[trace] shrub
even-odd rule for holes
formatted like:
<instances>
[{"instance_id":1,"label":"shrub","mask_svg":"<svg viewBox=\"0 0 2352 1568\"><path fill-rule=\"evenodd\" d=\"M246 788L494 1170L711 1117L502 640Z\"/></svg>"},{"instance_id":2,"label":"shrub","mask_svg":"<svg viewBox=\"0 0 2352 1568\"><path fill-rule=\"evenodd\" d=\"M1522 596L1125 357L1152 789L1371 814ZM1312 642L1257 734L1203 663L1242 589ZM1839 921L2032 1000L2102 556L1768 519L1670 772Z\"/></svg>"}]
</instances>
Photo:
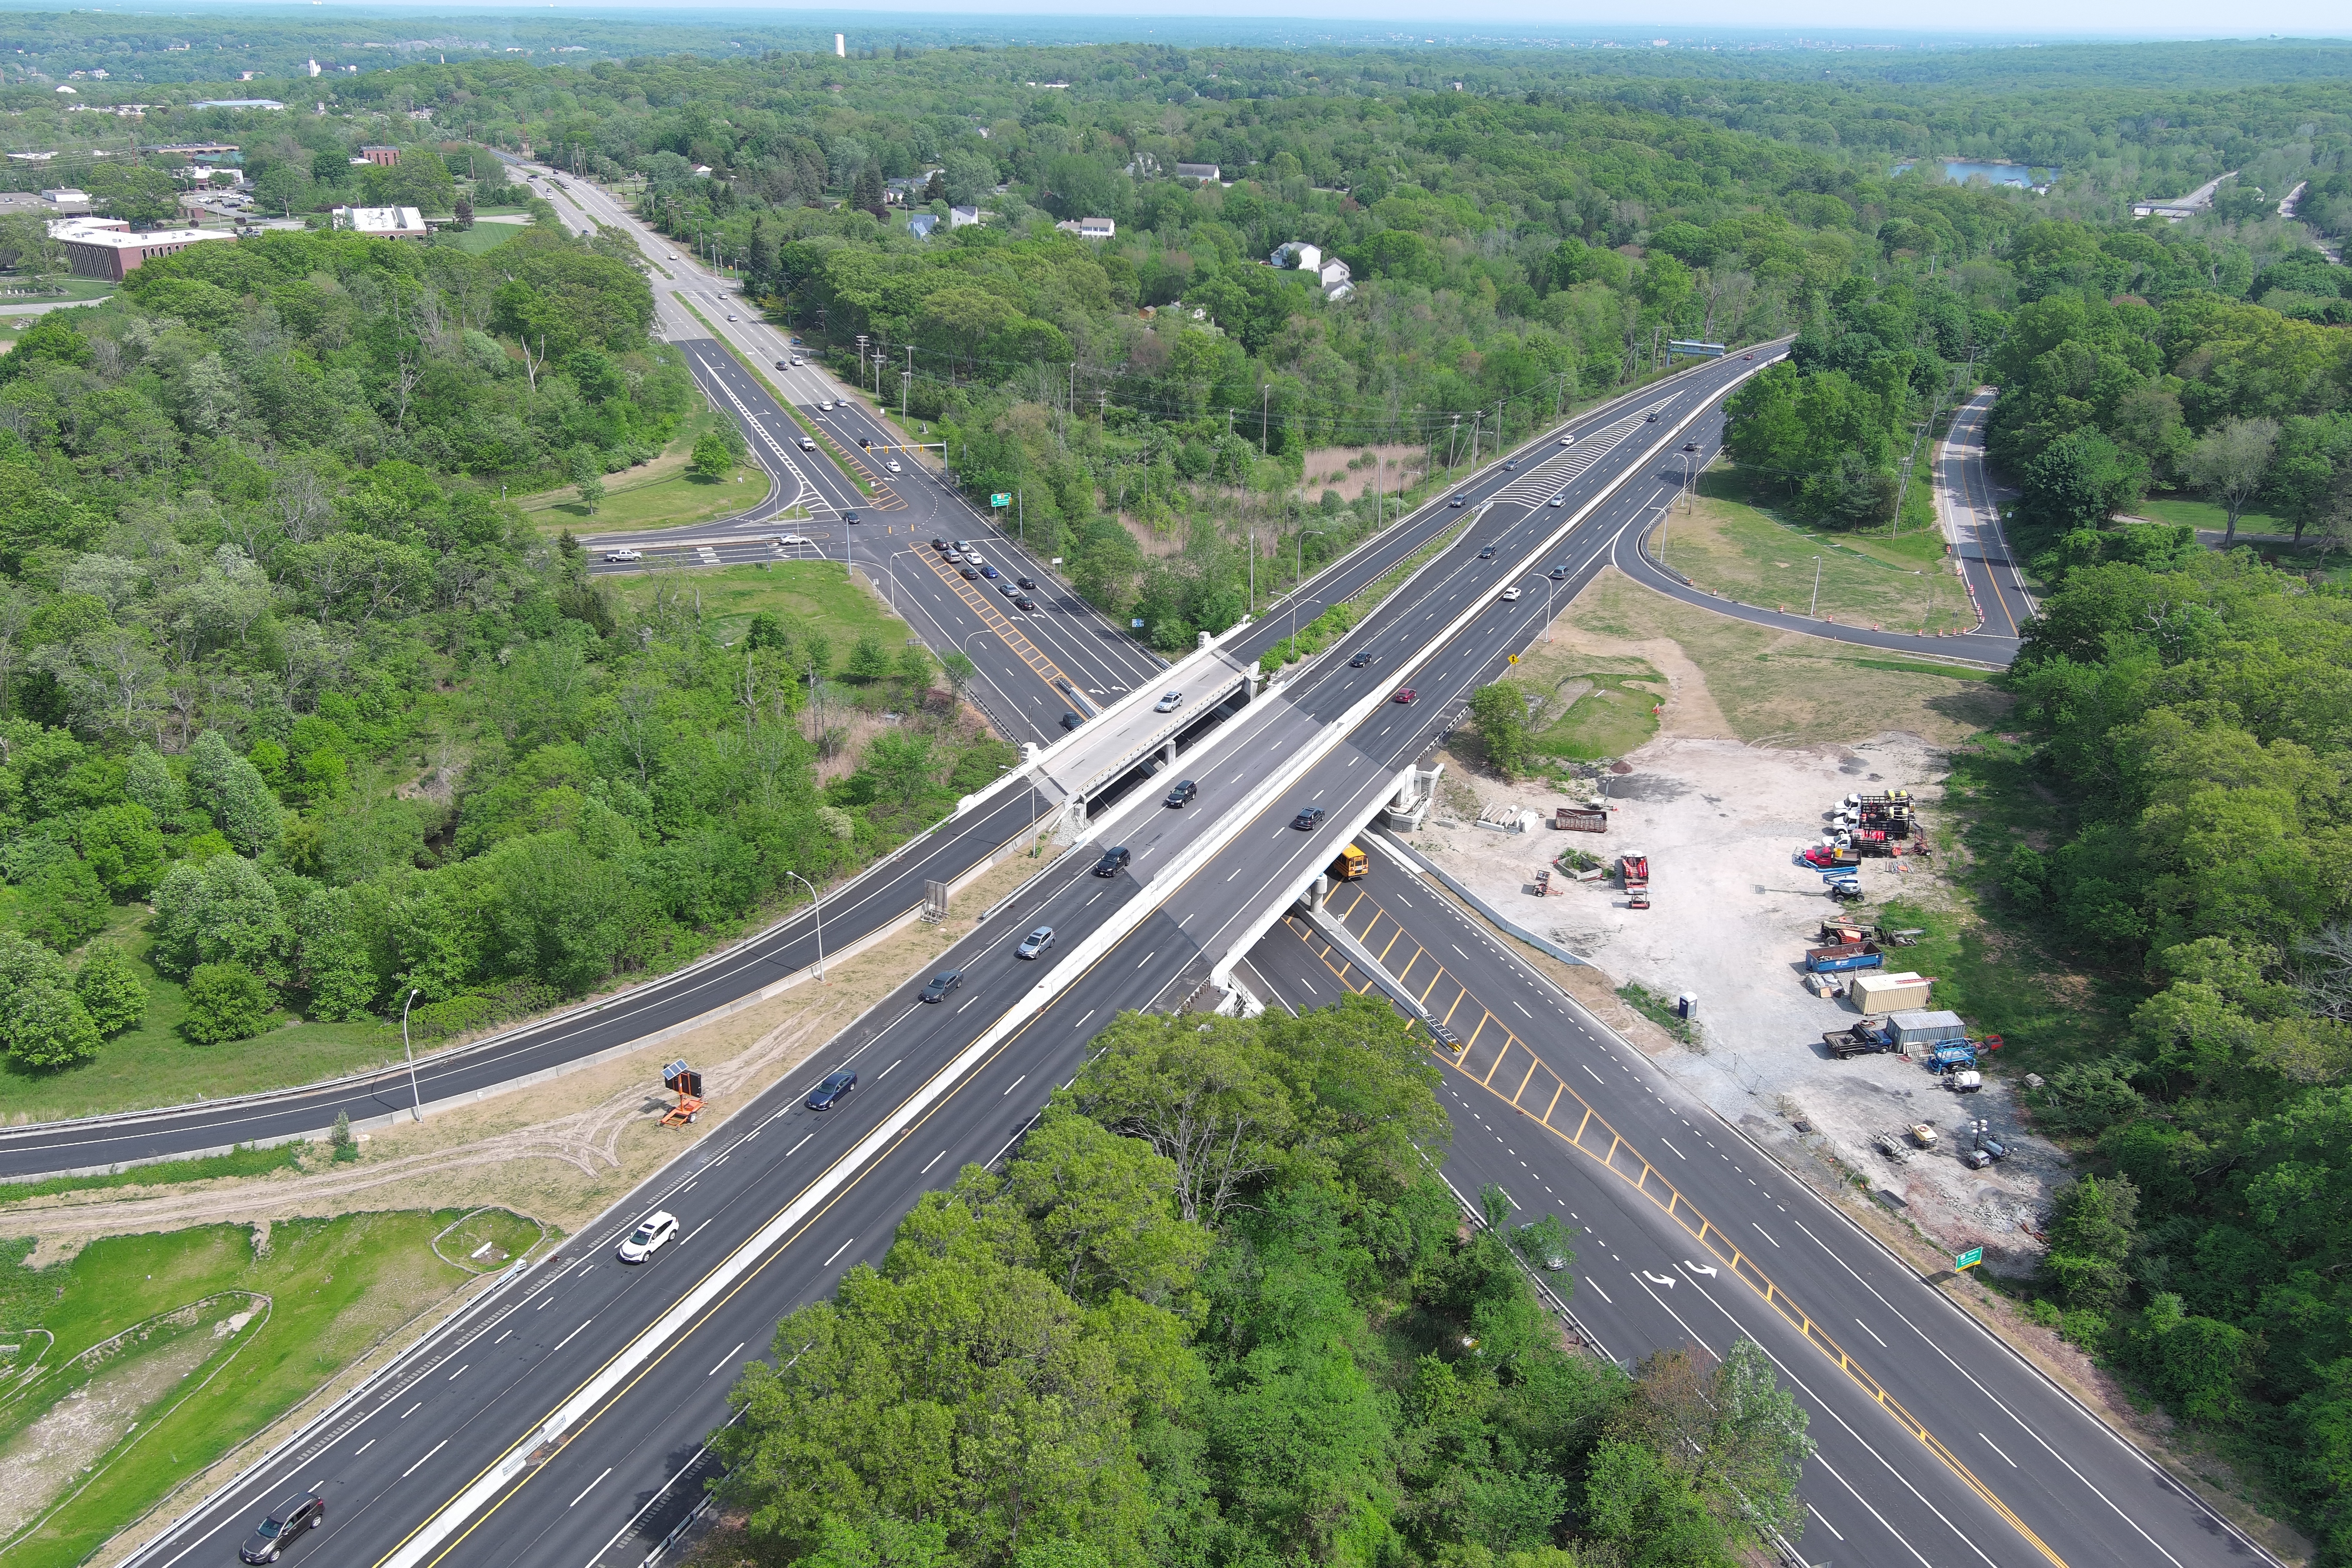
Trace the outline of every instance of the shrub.
<instances>
[{"instance_id":1,"label":"shrub","mask_svg":"<svg viewBox=\"0 0 2352 1568\"><path fill-rule=\"evenodd\" d=\"M128 955L118 946L103 945L94 948L75 978L73 990L100 1037L111 1037L138 1026L143 1021L148 1000L146 988Z\"/></svg>"},{"instance_id":2,"label":"shrub","mask_svg":"<svg viewBox=\"0 0 2352 1568\"><path fill-rule=\"evenodd\" d=\"M268 987L244 965L233 963L197 964L185 983L189 1009L181 1029L189 1039L199 1044L226 1043L250 1038L264 1031L271 1009Z\"/></svg>"}]
</instances>

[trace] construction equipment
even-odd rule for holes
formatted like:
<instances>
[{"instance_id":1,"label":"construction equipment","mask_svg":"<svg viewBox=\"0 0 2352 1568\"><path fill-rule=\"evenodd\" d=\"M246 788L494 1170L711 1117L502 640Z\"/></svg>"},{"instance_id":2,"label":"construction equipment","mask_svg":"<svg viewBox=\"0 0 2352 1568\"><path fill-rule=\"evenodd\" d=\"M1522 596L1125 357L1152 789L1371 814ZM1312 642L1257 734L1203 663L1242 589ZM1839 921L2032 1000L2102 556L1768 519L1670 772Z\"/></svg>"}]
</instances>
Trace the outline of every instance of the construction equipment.
<instances>
[{"instance_id":1,"label":"construction equipment","mask_svg":"<svg viewBox=\"0 0 2352 1568\"><path fill-rule=\"evenodd\" d=\"M1333 882L1351 881L1368 876L1369 864L1366 852L1351 842L1344 847L1328 868L1327 874Z\"/></svg>"},{"instance_id":2,"label":"construction equipment","mask_svg":"<svg viewBox=\"0 0 2352 1568\"><path fill-rule=\"evenodd\" d=\"M1620 857L1619 865L1621 882L1628 896L1628 907L1632 909L1650 909L1648 860L1645 853L1627 852Z\"/></svg>"},{"instance_id":3,"label":"construction equipment","mask_svg":"<svg viewBox=\"0 0 2352 1568\"><path fill-rule=\"evenodd\" d=\"M1972 1093L1980 1091L1982 1087L1982 1074L1975 1069L1966 1069L1953 1072L1945 1076L1944 1086L1954 1093Z\"/></svg>"},{"instance_id":4,"label":"construction equipment","mask_svg":"<svg viewBox=\"0 0 2352 1568\"><path fill-rule=\"evenodd\" d=\"M1922 1053L1920 1059L1928 1068L1940 1074L1955 1072L1974 1068L1978 1058L1978 1048L1974 1042L1964 1039L1939 1042Z\"/></svg>"},{"instance_id":5,"label":"construction equipment","mask_svg":"<svg viewBox=\"0 0 2352 1568\"><path fill-rule=\"evenodd\" d=\"M663 1070L663 1087L677 1094L677 1102L661 1118L661 1125L667 1127L682 1126L695 1121L704 1105L702 1075L681 1058L667 1065Z\"/></svg>"},{"instance_id":6,"label":"construction equipment","mask_svg":"<svg viewBox=\"0 0 2352 1568\"><path fill-rule=\"evenodd\" d=\"M1911 1151L1899 1136L1891 1131L1882 1131L1874 1136L1873 1142L1878 1152L1895 1163L1907 1163L1911 1157Z\"/></svg>"},{"instance_id":7,"label":"construction equipment","mask_svg":"<svg viewBox=\"0 0 2352 1568\"><path fill-rule=\"evenodd\" d=\"M1865 897L1858 879L1848 873L1843 875L1824 876L1823 886L1825 893L1835 901L1850 903L1860 901Z\"/></svg>"},{"instance_id":8,"label":"construction equipment","mask_svg":"<svg viewBox=\"0 0 2352 1568\"><path fill-rule=\"evenodd\" d=\"M1937 1134L1932 1125L1923 1122L1912 1125L1909 1135L1921 1150L1931 1150L1937 1145Z\"/></svg>"}]
</instances>

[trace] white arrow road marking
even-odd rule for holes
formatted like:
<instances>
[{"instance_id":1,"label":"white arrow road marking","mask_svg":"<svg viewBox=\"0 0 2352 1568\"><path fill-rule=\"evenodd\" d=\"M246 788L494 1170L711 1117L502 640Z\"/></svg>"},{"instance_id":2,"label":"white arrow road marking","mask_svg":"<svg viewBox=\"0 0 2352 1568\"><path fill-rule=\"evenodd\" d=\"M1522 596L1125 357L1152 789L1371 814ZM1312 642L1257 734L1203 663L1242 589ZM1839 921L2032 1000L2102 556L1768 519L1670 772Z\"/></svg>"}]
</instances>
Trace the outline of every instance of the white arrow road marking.
<instances>
[{"instance_id":1,"label":"white arrow road marking","mask_svg":"<svg viewBox=\"0 0 2352 1568\"><path fill-rule=\"evenodd\" d=\"M1672 1288L1678 1282L1674 1277L1656 1274L1644 1269L1642 1276L1650 1282Z\"/></svg>"}]
</instances>

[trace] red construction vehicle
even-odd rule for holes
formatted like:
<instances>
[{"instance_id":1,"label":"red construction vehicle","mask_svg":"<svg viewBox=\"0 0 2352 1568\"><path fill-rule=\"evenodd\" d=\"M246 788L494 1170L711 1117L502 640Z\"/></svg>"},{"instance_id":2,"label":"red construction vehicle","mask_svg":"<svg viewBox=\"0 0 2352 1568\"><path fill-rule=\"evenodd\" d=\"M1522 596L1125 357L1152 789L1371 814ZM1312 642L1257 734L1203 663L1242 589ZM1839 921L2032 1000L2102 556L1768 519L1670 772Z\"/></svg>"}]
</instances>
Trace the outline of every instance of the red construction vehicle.
<instances>
[{"instance_id":1,"label":"red construction vehicle","mask_svg":"<svg viewBox=\"0 0 2352 1568\"><path fill-rule=\"evenodd\" d=\"M702 1075L681 1058L667 1066L663 1072L663 1086L677 1094L677 1102L662 1117L661 1125L667 1127L681 1126L695 1121L704 1104Z\"/></svg>"},{"instance_id":2,"label":"red construction vehicle","mask_svg":"<svg viewBox=\"0 0 2352 1568\"><path fill-rule=\"evenodd\" d=\"M1649 870L1646 854L1628 853L1621 856L1619 867L1622 884L1628 895L1628 907L1632 909L1647 909L1651 907L1649 893Z\"/></svg>"}]
</instances>

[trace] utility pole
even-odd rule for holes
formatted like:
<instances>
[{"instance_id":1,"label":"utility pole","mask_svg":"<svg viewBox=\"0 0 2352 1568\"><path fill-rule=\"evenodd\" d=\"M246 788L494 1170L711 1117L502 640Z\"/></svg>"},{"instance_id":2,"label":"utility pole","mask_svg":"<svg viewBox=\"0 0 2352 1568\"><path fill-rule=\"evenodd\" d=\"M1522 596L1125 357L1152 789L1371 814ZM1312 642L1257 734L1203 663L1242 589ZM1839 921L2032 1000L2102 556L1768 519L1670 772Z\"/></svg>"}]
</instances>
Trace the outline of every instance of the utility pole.
<instances>
[{"instance_id":1,"label":"utility pole","mask_svg":"<svg viewBox=\"0 0 2352 1568\"><path fill-rule=\"evenodd\" d=\"M915 347L910 343L906 346L906 367L902 376L902 405L901 416L902 424L908 419L908 401L912 374L912 356Z\"/></svg>"},{"instance_id":2,"label":"utility pole","mask_svg":"<svg viewBox=\"0 0 2352 1568\"><path fill-rule=\"evenodd\" d=\"M1483 418L1483 410L1474 410L1473 450L1470 458L1470 466L1475 469L1477 465L1478 458L1480 428Z\"/></svg>"},{"instance_id":3,"label":"utility pole","mask_svg":"<svg viewBox=\"0 0 2352 1568\"><path fill-rule=\"evenodd\" d=\"M868 334L860 333L856 336L856 350L859 365L859 379L862 390L865 378L866 345L868 340Z\"/></svg>"},{"instance_id":4,"label":"utility pole","mask_svg":"<svg viewBox=\"0 0 2352 1568\"><path fill-rule=\"evenodd\" d=\"M1452 415L1452 424L1449 437L1448 476L1450 480L1454 466L1454 458L1458 444L1459 414Z\"/></svg>"},{"instance_id":5,"label":"utility pole","mask_svg":"<svg viewBox=\"0 0 2352 1568\"><path fill-rule=\"evenodd\" d=\"M1819 591L1822 570L1822 557L1816 553L1816 577L1811 604L1809 607L1809 617L1817 618Z\"/></svg>"},{"instance_id":6,"label":"utility pole","mask_svg":"<svg viewBox=\"0 0 2352 1568\"><path fill-rule=\"evenodd\" d=\"M1262 386L1261 457L1269 455L1268 448L1268 412L1270 405L1270 385Z\"/></svg>"}]
</instances>

